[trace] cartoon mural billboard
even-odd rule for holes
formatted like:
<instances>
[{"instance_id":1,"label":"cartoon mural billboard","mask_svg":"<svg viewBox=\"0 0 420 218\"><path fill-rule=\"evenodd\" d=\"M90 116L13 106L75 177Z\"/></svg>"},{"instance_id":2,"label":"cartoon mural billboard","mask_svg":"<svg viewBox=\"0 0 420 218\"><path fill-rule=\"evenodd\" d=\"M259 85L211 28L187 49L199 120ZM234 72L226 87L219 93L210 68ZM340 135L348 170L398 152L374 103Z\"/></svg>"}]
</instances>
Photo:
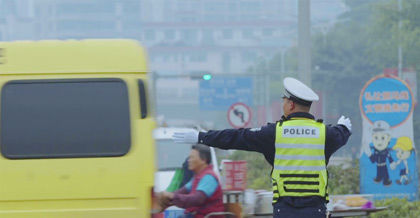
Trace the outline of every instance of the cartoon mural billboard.
<instances>
[{"instance_id":1,"label":"cartoon mural billboard","mask_svg":"<svg viewBox=\"0 0 420 218\"><path fill-rule=\"evenodd\" d=\"M419 200L419 195L418 191L419 179L417 161L417 155L413 139L413 96L409 87L405 82L394 76L386 76L382 75L373 78L367 82L362 91L360 97L360 105L363 127L360 163L360 192L364 194L374 194L375 200L395 197L406 198L411 201Z\"/></svg>"}]
</instances>

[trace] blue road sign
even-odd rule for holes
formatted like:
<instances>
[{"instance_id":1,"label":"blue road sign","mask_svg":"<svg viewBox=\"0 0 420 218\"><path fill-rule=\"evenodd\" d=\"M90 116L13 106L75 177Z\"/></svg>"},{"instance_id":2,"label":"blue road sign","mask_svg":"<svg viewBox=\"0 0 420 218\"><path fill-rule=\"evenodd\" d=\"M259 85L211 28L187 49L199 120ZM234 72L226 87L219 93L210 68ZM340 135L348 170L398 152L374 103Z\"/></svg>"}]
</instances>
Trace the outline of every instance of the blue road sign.
<instances>
[{"instance_id":1,"label":"blue road sign","mask_svg":"<svg viewBox=\"0 0 420 218\"><path fill-rule=\"evenodd\" d=\"M200 105L200 110L217 111L227 111L232 104L239 102L241 102L251 107L253 103L253 82L251 77L222 77L220 78L214 78L207 80L200 81L199 97Z\"/></svg>"}]
</instances>

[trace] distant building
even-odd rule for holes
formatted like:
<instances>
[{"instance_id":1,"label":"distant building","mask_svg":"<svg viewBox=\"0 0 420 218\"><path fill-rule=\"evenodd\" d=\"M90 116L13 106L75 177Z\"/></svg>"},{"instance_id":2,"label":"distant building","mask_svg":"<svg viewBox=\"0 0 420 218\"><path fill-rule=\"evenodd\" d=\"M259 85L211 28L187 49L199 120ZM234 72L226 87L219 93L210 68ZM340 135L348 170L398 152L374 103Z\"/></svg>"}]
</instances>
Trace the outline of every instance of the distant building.
<instances>
[{"instance_id":1,"label":"distant building","mask_svg":"<svg viewBox=\"0 0 420 218\"><path fill-rule=\"evenodd\" d=\"M226 73L243 73L260 57L268 57L281 50L280 43L275 43L283 38L281 26L287 27L280 22L267 22L257 21L253 22L215 22L183 23L163 22L157 28L156 23L145 23L145 30L142 41L149 49L152 69L162 74L191 74L198 72L206 71L217 74Z\"/></svg>"},{"instance_id":2,"label":"distant building","mask_svg":"<svg viewBox=\"0 0 420 218\"><path fill-rule=\"evenodd\" d=\"M22 0L16 1L0 0L0 41L23 40L69 39L104 38L128 38L139 40L147 49L149 54L150 70L162 75L187 75L208 72L214 74L239 74L244 73L260 58L268 58L274 54L285 50L297 41L297 29L298 1L260 0ZM332 18L345 9L341 1L331 0L312 1L313 20L320 26L323 22L331 23ZM159 89L164 93L172 94L171 82ZM181 87L190 90L197 88L197 82L191 82L191 87ZM195 98L199 93L184 90L179 93L188 93ZM167 103L172 104L171 97L161 99L168 99ZM157 103L166 103L161 101Z\"/></svg>"},{"instance_id":3,"label":"distant building","mask_svg":"<svg viewBox=\"0 0 420 218\"><path fill-rule=\"evenodd\" d=\"M262 1L258 0L249 0L245 1L203 0L199 1L191 0L84 0L26 0L14 1L0 0L0 40L78 39L93 38L132 38L140 41L148 48L150 55L151 70L164 74L188 74L196 72L209 71L215 73L243 73L259 57L267 57L288 45L280 41L285 40L290 43L296 28L296 4L291 4L283 1L271 0Z\"/></svg>"},{"instance_id":4,"label":"distant building","mask_svg":"<svg viewBox=\"0 0 420 218\"><path fill-rule=\"evenodd\" d=\"M9 1L11 0L0 0L0 41L23 40L27 40L27 37L33 37L33 32L35 31L34 20L34 4L33 0ZM19 4L16 3L19 2Z\"/></svg>"},{"instance_id":5,"label":"distant building","mask_svg":"<svg viewBox=\"0 0 420 218\"><path fill-rule=\"evenodd\" d=\"M268 57L277 52L290 46L297 38L297 15L298 1L258 0L109 0L24 0L16 1L0 0L0 40L80 39L91 38L132 38L140 41L149 49L151 69L162 74L190 74L196 72L208 71L216 74L221 73L242 73L260 57ZM316 23L329 22L335 16L345 9L342 2L324 0L312 4L313 19Z\"/></svg>"},{"instance_id":6,"label":"distant building","mask_svg":"<svg viewBox=\"0 0 420 218\"><path fill-rule=\"evenodd\" d=\"M255 0L242 1L238 0L229 1L221 0L204 0L200 1L188 0L171 1L163 0L142 0L142 5L145 13L142 13L143 27L142 41L149 49L152 69L162 74L191 74L206 71L216 74L229 73L243 73L260 57L268 57L277 52L283 47L290 45L291 39L296 29L296 4L290 4L285 1L269 0L265 1ZM282 40L290 43L282 43Z\"/></svg>"}]
</instances>

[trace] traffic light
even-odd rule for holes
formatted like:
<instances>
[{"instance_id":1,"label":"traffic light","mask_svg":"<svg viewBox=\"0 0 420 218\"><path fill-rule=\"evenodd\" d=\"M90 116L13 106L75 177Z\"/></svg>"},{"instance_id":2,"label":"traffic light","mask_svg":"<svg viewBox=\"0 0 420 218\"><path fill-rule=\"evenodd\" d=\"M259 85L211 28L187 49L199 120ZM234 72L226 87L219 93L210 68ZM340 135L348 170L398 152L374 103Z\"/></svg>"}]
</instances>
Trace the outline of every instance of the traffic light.
<instances>
[{"instance_id":1,"label":"traffic light","mask_svg":"<svg viewBox=\"0 0 420 218\"><path fill-rule=\"evenodd\" d=\"M210 80L212 77L212 75L210 74L204 74L202 78L205 80Z\"/></svg>"},{"instance_id":2,"label":"traffic light","mask_svg":"<svg viewBox=\"0 0 420 218\"><path fill-rule=\"evenodd\" d=\"M211 80L212 76L212 74L206 71L194 71L190 73L190 78L194 80Z\"/></svg>"}]
</instances>

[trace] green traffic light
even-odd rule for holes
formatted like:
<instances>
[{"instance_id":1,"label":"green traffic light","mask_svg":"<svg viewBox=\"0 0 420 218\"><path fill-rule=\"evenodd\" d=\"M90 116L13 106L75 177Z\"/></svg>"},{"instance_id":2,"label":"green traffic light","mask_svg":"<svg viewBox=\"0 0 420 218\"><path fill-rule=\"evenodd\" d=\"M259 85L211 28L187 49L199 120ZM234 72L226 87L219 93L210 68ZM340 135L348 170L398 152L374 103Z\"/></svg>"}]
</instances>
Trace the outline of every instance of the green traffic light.
<instances>
[{"instance_id":1,"label":"green traffic light","mask_svg":"<svg viewBox=\"0 0 420 218\"><path fill-rule=\"evenodd\" d=\"M212 77L213 76L209 74L205 74L204 76L203 74L203 79L206 80L210 80Z\"/></svg>"}]
</instances>

